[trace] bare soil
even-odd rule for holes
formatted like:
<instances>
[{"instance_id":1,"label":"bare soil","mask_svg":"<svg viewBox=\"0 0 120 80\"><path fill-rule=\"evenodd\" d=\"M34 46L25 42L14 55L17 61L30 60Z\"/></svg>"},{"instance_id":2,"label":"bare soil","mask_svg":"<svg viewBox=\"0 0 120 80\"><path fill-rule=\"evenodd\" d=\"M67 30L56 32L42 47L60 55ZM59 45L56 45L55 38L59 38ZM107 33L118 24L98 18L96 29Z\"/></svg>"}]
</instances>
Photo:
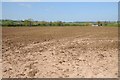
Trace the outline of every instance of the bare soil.
<instances>
[{"instance_id":1,"label":"bare soil","mask_svg":"<svg viewBox=\"0 0 120 80\"><path fill-rule=\"evenodd\" d=\"M118 29L115 27L20 27L14 27L8 28L8 27L2 29L2 48L3 68L2 72L3 74L3 78L33 78L117 78L118 74Z\"/></svg>"}]
</instances>

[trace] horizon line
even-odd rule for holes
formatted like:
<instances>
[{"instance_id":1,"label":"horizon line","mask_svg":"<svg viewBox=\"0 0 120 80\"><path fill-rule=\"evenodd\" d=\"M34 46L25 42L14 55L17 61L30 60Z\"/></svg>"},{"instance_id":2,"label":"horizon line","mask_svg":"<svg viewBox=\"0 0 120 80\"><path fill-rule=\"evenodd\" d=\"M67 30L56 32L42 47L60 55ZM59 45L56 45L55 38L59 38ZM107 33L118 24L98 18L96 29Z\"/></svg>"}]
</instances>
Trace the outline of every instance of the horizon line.
<instances>
[{"instance_id":1,"label":"horizon line","mask_svg":"<svg viewBox=\"0 0 120 80\"><path fill-rule=\"evenodd\" d=\"M47 20L34 20L33 18L32 21L40 21L41 22L41 21L45 21L45 22L58 22L61 21L61 22L98 22L98 21L105 22L106 21L106 22L116 22L120 20L97 20L97 21L87 21L87 20L86 21L62 21L62 20L56 20L56 21L47 21ZM17 20L14 19L0 19L0 20L24 21L29 19L24 19L24 20L21 19L17 19ZM29 18L30 19L30 18Z\"/></svg>"}]
</instances>

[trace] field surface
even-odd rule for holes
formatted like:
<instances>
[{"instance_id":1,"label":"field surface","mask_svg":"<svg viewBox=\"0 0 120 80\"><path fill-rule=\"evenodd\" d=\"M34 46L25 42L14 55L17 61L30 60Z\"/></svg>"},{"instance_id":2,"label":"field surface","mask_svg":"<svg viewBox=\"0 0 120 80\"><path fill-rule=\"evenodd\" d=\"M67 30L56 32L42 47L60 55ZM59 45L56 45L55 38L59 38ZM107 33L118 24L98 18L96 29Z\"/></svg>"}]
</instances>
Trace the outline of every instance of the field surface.
<instances>
[{"instance_id":1,"label":"field surface","mask_svg":"<svg viewBox=\"0 0 120 80\"><path fill-rule=\"evenodd\" d=\"M13 27L7 27L2 29L2 43L3 69L3 78L9 78L7 77L18 78L24 78L28 77L28 78L32 77L37 78L107 78L116 78L118 74L118 29L115 27L20 27Z\"/></svg>"}]
</instances>

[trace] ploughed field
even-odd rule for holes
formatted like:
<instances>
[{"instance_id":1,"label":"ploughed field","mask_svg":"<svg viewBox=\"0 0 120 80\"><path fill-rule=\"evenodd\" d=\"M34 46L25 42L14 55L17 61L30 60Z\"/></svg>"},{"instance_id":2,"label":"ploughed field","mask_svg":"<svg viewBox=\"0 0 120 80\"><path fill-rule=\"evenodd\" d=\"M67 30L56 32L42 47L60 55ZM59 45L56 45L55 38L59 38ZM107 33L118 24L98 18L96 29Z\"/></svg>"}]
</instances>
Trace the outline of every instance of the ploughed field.
<instances>
[{"instance_id":1,"label":"ploughed field","mask_svg":"<svg viewBox=\"0 0 120 80\"><path fill-rule=\"evenodd\" d=\"M20 27L13 27L4 27L6 28L2 28L2 45L3 71L2 69L3 74L3 78L9 78L7 77L14 78L65 78L115 78L118 76L118 29L115 27Z\"/></svg>"}]
</instances>

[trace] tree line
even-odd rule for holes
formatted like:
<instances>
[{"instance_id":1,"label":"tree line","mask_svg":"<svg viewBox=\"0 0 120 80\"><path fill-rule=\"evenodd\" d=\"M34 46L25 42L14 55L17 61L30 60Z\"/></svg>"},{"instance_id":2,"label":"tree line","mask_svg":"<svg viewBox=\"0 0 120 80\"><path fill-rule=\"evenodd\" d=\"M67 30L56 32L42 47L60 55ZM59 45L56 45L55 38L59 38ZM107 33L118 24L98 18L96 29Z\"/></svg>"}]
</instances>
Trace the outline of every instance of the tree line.
<instances>
[{"instance_id":1,"label":"tree line","mask_svg":"<svg viewBox=\"0 0 120 80\"><path fill-rule=\"evenodd\" d=\"M112 22L104 21L100 22L102 21L94 22L68 22L56 21L54 22L50 21L51 22L45 21L33 21L32 19L28 19L26 20L0 20L0 24L4 27L5 26L14 26L12 27L21 26L30 26L28 27L37 26L92 26L94 24L100 26L109 26L111 23L111 25L115 24L116 25L115 23L117 22Z\"/></svg>"}]
</instances>

